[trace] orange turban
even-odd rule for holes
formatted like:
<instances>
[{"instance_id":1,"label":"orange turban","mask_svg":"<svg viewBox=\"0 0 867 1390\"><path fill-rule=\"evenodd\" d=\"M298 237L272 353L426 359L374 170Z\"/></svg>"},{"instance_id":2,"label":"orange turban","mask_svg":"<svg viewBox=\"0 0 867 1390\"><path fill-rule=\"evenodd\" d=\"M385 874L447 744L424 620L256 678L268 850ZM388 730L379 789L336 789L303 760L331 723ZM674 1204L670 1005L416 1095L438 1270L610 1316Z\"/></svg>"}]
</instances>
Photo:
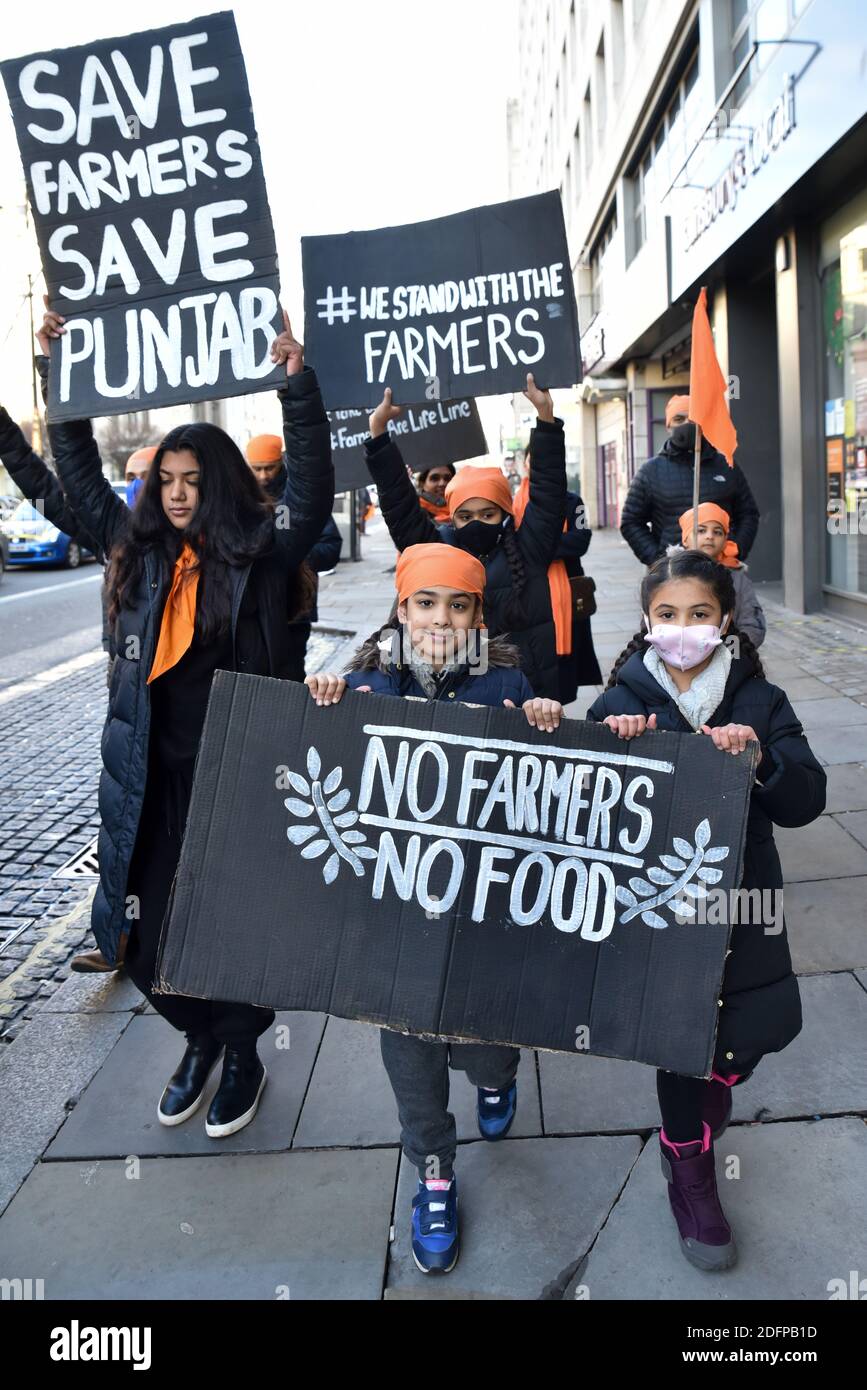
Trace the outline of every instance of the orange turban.
<instances>
[{"instance_id":1,"label":"orange turban","mask_svg":"<svg viewBox=\"0 0 867 1390\"><path fill-rule=\"evenodd\" d=\"M722 526L727 537L730 530L730 516L725 510L713 503L701 503L698 509L698 524L716 522ZM678 519L681 528L682 544L691 549L694 518L693 508L689 508ZM738 547L736 542L727 540L718 562L730 568L738 567L739 563L737 559Z\"/></svg>"},{"instance_id":2,"label":"orange turban","mask_svg":"<svg viewBox=\"0 0 867 1390\"><path fill-rule=\"evenodd\" d=\"M511 493L506 478L498 467L479 467L467 465L460 469L446 487L445 496L452 518L457 509L468 500L475 497L484 498L511 515L513 509Z\"/></svg>"},{"instance_id":3,"label":"orange turban","mask_svg":"<svg viewBox=\"0 0 867 1390\"><path fill-rule=\"evenodd\" d=\"M279 436L271 434L263 434L252 437L246 447L246 453L248 464L266 464L280 462L283 454L283 441Z\"/></svg>"},{"instance_id":4,"label":"orange turban","mask_svg":"<svg viewBox=\"0 0 867 1390\"><path fill-rule=\"evenodd\" d=\"M676 414L681 414L689 415L690 401L689 395L675 395L670 398L666 405L665 412L665 423L667 428L670 425L672 416Z\"/></svg>"},{"instance_id":5,"label":"orange turban","mask_svg":"<svg viewBox=\"0 0 867 1390\"><path fill-rule=\"evenodd\" d=\"M150 465L158 451L157 447L144 447L133 452L127 459L127 465L134 464L141 464Z\"/></svg>"},{"instance_id":6,"label":"orange turban","mask_svg":"<svg viewBox=\"0 0 867 1390\"><path fill-rule=\"evenodd\" d=\"M397 559L395 582L399 601L403 602L421 589L441 586L476 595L479 599L483 598L486 574L483 564L474 556L456 546L440 543L427 543L408 546Z\"/></svg>"}]
</instances>

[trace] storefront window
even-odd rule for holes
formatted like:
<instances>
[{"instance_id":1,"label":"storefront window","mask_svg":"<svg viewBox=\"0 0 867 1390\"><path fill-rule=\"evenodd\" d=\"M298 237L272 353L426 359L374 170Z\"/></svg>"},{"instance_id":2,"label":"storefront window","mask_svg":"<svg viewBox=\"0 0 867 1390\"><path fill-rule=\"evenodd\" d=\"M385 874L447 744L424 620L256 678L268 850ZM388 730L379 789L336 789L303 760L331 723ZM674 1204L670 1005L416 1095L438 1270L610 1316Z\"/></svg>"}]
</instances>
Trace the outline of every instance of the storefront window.
<instances>
[{"instance_id":1,"label":"storefront window","mask_svg":"<svg viewBox=\"0 0 867 1390\"><path fill-rule=\"evenodd\" d=\"M824 463L826 480L828 523L826 582L834 588L867 596L867 221L861 221L839 237L839 259L826 266L822 274L825 374Z\"/></svg>"}]
</instances>

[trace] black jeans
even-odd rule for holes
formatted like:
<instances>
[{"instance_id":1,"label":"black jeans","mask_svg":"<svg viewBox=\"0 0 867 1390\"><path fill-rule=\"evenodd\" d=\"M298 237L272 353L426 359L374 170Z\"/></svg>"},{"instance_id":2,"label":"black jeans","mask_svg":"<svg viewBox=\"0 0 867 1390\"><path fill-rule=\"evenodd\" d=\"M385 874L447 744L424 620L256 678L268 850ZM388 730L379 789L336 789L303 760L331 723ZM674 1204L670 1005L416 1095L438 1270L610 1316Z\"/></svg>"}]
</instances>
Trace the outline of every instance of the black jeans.
<instances>
[{"instance_id":1,"label":"black jeans","mask_svg":"<svg viewBox=\"0 0 867 1390\"><path fill-rule=\"evenodd\" d=\"M464 1071L473 1086L499 1090L508 1088L514 1080L520 1056L517 1048L487 1044L437 1042L381 1028L380 1038L382 1058L397 1102L401 1129L401 1143L408 1158L417 1168L421 1179L449 1178L452 1174L456 1148L456 1128L453 1115L448 1111L449 1087L449 1066Z\"/></svg>"},{"instance_id":2,"label":"black jeans","mask_svg":"<svg viewBox=\"0 0 867 1390\"><path fill-rule=\"evenodd\" d=\"M159 1013L188 1037L207 1034L226 1046L245 1049L254 1046L257 1038L271 1026L275 1018L274 1011L245 1004L154 993L152 987L162 924L183 838L178 816L166 815L166 788L152 771L149 776L139 830L127 882L127 898L137 897L138 916L132 922L125 958L126 969L137 987ZM185 808L181 808L182 821L186 819Z\"/></svg>"}]
</instances>

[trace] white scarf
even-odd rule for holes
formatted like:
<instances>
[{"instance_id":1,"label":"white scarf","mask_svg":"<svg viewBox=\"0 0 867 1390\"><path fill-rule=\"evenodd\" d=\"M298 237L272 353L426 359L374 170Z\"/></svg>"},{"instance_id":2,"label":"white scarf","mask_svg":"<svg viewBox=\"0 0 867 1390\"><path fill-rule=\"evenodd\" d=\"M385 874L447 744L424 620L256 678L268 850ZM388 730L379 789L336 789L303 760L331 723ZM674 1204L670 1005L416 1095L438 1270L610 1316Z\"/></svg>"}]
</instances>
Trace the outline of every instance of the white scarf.
<instances>
[{"instance_id":1,"label":"white scarf","mask_svg":"<svg viewBox=\"0 0 867 1390\"><path fill-rule=\"evenodd\" d=\"M698 732L722 703L732 659L731 650L723 643L715 649L709 665L694 678L688 690L680 692L654 646L648 646L643 659L646 668L658 683L671 697L691 727Z\"/></svg>"}]
</instances>

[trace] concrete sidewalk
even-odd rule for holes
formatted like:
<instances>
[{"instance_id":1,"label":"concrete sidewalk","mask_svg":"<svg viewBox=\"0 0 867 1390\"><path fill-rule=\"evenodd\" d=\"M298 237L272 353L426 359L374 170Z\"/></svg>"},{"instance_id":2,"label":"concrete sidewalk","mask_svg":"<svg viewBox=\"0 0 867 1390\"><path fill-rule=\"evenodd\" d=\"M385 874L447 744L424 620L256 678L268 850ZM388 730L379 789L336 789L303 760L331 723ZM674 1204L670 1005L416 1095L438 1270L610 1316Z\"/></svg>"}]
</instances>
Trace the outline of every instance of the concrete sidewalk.
<instances>
[{"instance_id":1,"label":"concrete sidewalk","mask_svg":"<svg viewBox=\"0 0 867 1390\"><path fill-rule=\"evenodd\" d=\"M721 1191L741 1249L740 1264L723 1276L702 1275L680 1256L652 1131L659 1122L652 1069L609 1059L526 1052L519 1071L519 1114L509 1139L496 1146L481 1141L475 1129L474 1096L463 1075L454 1075L452 1102L458 1125L463 1238L461 1262L446 1280L425 1279L413 1266L406 1237L413 1176L400 1159L394 1103L379 1059L377 1029L315 1014L284 1014L262 1043L270 1078L256 1122L226 1142L206 1138L203 1110L184 1126L167 1130L156 1121L157 1097L179 1056L178 1035L146 1007L128 979L69 977L0 1058L0 1278L44 1278L46 1298L403 1299L827 1299L829 1281L867 1275L867 938L864 931L867 842L867 632L845 622L796 615L768 604L770 634L761 652L770 677L787 690L829 775L828 810L812 827L776 832L785 870L787 927L803 993L805 1030L785 1053L765 1060L748 1085L735 1091L735 1121L717 1150ZM364 539L364 558L322 581L320 625L354 633L333 663L338 667L388 612L393 594L393 552L379 520ZM603 671L637 628L638 565L615 533L596 533L587 566L597 580L599 611L592 624ZM595 693L586 689L569 713L579 717Z\"/></svg>"}]
</instances>

